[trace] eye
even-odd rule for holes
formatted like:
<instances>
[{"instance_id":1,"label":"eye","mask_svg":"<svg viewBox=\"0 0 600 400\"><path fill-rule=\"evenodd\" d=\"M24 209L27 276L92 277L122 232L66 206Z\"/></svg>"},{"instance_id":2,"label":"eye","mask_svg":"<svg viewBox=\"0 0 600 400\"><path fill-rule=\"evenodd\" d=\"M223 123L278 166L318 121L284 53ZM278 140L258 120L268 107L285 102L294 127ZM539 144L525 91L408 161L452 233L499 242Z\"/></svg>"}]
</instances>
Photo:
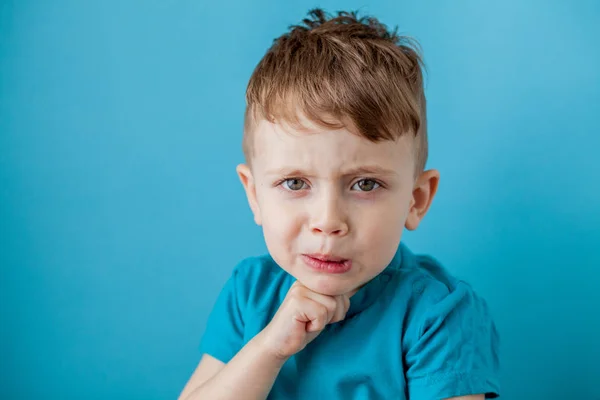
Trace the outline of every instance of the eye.
<instances>
[{"instance_id":1,"label":"eye","mask_svg":"<svg viewBox=\"0 0 600 400\"><path fill-rule=\"evenodd\" d=\"M381 186L379 183L374 180L370 179L362 179L358 181L352 186L352 190L355 190L365 192L373 191Z\"/></svg>"},{"instance_id":2,"label":"eye","mask_svg":"<svg viewBox=\"0 0 600 400\"><path fill-rule=\"evenodd\" d=\"M295 178L290 178L292 179L287 179L282 182L282 186L283 185L285 189L292 191L298 191L303 189L307 186L305 182L301 179Z\"/></svg>"}]
</instances>

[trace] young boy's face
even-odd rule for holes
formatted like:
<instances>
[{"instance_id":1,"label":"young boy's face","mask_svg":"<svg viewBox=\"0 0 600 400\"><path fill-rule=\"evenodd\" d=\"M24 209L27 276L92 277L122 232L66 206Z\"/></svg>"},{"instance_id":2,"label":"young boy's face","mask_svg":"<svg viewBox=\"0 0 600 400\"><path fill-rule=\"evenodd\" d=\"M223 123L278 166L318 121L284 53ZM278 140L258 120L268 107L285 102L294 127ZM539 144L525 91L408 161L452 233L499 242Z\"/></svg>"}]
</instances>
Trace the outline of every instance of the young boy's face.
<instances>
[{"instance_id":1,"label":"young boy's face","mask_svg":"<svg viewBox=\"0 0 600 400\"><path fill-rule=\"evenodd\" d=\"M415 181L414 174L413 136L405 135L396 141L371 142L345 129L330 131L313 126L311 132L299 131L263 120L256 125L253 135L254 155L250 167L240 164L238 170L257 224L262 225L266 243L270 254L281 267L312 291L328 295L352 294L361 286L380 273L391 261L398 247L404 227L415 229L428 208L437 187L438 171L426 171Z\"/></svg>"}]
</instances>

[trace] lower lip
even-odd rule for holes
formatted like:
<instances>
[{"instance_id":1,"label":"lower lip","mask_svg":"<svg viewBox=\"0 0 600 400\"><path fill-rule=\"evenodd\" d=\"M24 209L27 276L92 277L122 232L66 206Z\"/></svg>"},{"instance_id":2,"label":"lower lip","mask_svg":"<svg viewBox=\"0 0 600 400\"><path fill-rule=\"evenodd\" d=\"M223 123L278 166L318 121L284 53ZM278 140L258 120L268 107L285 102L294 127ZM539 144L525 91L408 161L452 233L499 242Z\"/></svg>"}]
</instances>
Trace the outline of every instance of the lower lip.
<instances>
[{"instance_id":1,"label":"lower lip","mask_svg":"<svg viewBox=\"0 0 600 400\"><path fill-rule=\"evenodd\" d=\"M311 268L320 272L330 273L335 274L341 274L347 272L351 269L352 264L351 260L346 260L342 262L337 262L325 261L305 255L302 256L303 261Z\"/></svg>"}]
</instances>

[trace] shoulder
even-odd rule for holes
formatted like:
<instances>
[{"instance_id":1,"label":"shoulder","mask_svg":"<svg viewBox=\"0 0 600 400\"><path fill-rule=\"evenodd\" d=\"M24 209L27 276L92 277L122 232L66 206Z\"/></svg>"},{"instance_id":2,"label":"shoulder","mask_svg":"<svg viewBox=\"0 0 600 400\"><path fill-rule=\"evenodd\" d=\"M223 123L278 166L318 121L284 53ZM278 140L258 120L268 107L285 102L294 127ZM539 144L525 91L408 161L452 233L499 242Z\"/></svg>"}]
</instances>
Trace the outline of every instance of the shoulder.
<instances>
[{"instance_id":1,"label":"shoulder","mask_svg":"<svg viewBox=\"0 0 600 400\"><path fill-rule=\"evenodd\" d=\"M293 278L278 265L269 254L265 254L259 256L247 257L237 264L233 271L232 276L236 283L236 290L239 296L239 300L254 310L268 308L274 303L279 305L293 282Z\"/></svg>"},{"instance_id":2,"label":"shoulder","mask_svg":"<svg viewBox=\"0 0 600 400\"><path fill-rule=\"evenodd\" d=\"M405 249L402 266L398 271L400 285L408 296L406 321L416 337L420 337L429 328L437 323L452 324L462 324L466 323L490 325L491 321L488 305L485 300L468 282L453 275L437 260L429 255L416 255Z\"/></svg>"},{"instance_id":3,"label":"shoulder","mask_svg":"<svg viewBox=\"0 0 600 400\"><path fill-rule=\"evenodd\" d=\"M467 282L452 275L436 260L429 255L408 256L408 262L399 269L411 286L411 293L404 318L403 339L403 352L407 368L406 374L409 380L410 392L419 398L450 398L459 392L496 394L499 390L498 378L499 364L499 335L486 302Z\"/></svg>"},{"instance_id":4,"label":"shoulder","mask_svg":"<svg viewBox=\"0 0 600 400\"><path fill-rule=\"evenodd\" d=\"M264 289L269 286L272 282L284 279L289 276L273 259L270 255L265 254L258 256L248 257L239 262L235 267L233 271L233 275L242 280L245 285Z\"/></svg>"},{"instance_id":5,"label":"shoulder","mask_svg":"<svg viewBox=\"0 0 600 400\"><path fill-rule=\"evenodd\" d=\"M402 262L400 267L396 271L397 281L403 288L406 292L406 285L410 285L410 292L412 297L428 304L436 303L451 295L455 294L461 296L477 296L471 285L464 280L456 277L436 259L430 255L422 254L413 254L405 245L402 250Z\"/></svg>"},{"instance_id":6,"label":"shoulder","mask_svg":"<svg viewBox=\"0 0 600 400\"><path fill-rule=\"evenodd\" d=\"M264 254L263 255L247 257L241 260L235 267L233 271L233 276L240 276L246 279L259 279L279 274L281 270L269 254Z\"/></svg>"}]
</instances>

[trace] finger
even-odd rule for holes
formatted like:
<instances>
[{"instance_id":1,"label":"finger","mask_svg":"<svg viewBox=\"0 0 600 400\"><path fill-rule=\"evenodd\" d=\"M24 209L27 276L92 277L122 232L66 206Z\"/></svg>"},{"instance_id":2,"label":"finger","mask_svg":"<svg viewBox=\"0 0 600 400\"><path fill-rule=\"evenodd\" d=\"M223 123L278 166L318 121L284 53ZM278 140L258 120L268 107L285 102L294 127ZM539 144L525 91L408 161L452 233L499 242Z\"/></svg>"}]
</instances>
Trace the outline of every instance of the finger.
<instances>
[{"instance_id":1,"label":"finger","mask_svg":"<svg viewBox=\"0 0 600 400\"><path fill-rule=\"evenodd\" d=\"M327 312L327 318L326 323L330 323L336 315L336 311L338 307L337 301L334 297L320 294L312 291L307 288L303 293L304 296L322 305L326 308Z\"/></svg>"},{"instance_id":2,"label":"finger","mask_svg":"<svg viewBox=\"0 0 600 400\"><path fill-rule=\"evenodd\" d=\"M304 310L303 311L302 316L305 321L307 321L305 329L306 329L306 332L318 332L324 329L327 324L329 320L327 308L322 304L318 302L314 301L310 299L306 299L303 305Z\"/></svg>"},{"instance_id":3,"label":"finger","mask_svg":"<svg viewBox=\"0 0 600 400\"><path fill-rule=\"evenodd\" d=\"M335 296L334 298L336 302L336 306L335 313L330 323L334 323L338 322L342 320L344 316L344 308L343 299L339 296Z\"/></svg>"},{"instance_id":4,"label":"finger","mask_svg":"<svg viewBox=\"0 0 600 400\"><path fill-rule=\"evenodd\" d=\"M327 306L321 303L329 303L328 299L323 299L317 294L311 291L296 280L292 285L289 290L284 302L294 309L294 318L299 322L304 324L307 331L312 332L322 329L333 317L335 310L335 305L328 304Z\"/></svg>"},{"instance_id":5,"label":"finger","mask_svg":"<svg viewBox=\"0 0 600 400\"><path fill-rule=\"evenodd\" d=\"M333 323L341 321L345 319L350 304L349 299L347 295L340 295L335 297L337 305L336 308L336 312L333 318L330 323Z\"/></svg>"}]
</instances>

